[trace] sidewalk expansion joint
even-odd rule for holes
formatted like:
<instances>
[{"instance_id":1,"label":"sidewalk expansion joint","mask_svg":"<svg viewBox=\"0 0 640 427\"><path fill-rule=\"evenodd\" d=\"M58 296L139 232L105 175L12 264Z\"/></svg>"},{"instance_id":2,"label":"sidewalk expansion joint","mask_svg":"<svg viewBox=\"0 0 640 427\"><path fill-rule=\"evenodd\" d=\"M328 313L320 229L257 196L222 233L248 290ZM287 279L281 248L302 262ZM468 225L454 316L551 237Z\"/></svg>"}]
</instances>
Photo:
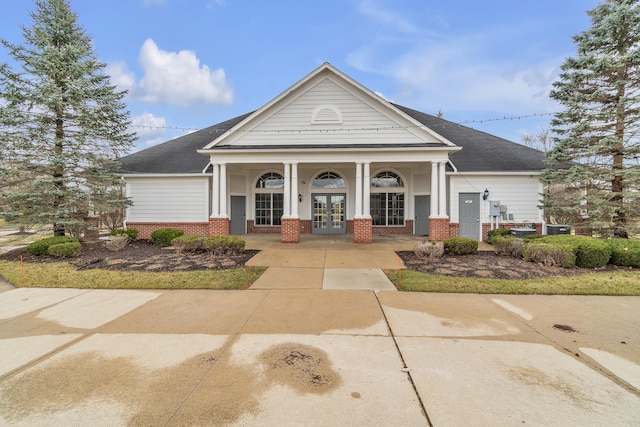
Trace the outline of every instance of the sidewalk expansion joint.
<instances>
[{"instance_id":1,"label":"sidewalk expansion joint","mask_svg":"<svg viewBox=\"0 0 640 427\"><path fill-rule=\"evenodd\" d=\"M402 364L402 372L406 373L416 396L420 405L422 411L430 427L433 427L433 424L431 420L427 411L426 406L419 392L411 374L411 370L407 365L396 339L395 335L392 329L385 312L379 299L377 291L373 291L375 297L381 311L390 336L392 339L397 352Z\"/></svg>"}]
</instances>

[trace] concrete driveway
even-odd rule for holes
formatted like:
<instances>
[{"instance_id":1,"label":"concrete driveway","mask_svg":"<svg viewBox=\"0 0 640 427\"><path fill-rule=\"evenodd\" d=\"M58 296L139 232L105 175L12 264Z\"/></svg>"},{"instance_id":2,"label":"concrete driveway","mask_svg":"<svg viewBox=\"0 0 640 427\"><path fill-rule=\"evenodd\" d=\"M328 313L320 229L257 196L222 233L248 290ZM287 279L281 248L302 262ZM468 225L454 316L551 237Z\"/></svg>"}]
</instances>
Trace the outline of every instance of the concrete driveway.
<instances>
[{"instance_id":1,"label":"concrete driveway","mask_svg":"<svg viewBox=\"0 0 640 427\"><path fill-rule=\"evenodd\" d=\"M0 425L22 426L121 425L303 425L326 426L340 425L439 426L538 425L637 425L640 418L640 297L512 296L432 294L378 291L292 290L206 291L152 291L44 289L8 289L0 294Z\"/></svg>"}]
</instances>

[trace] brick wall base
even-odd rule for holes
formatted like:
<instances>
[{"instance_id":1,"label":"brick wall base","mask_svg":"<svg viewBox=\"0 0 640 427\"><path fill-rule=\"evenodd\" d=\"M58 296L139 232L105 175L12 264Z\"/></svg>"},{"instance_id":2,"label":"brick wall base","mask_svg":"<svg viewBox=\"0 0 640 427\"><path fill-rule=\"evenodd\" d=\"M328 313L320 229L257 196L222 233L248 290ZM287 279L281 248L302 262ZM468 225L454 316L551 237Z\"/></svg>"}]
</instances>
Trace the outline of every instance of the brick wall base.
<instances>
[{"instance_id":1,"label":"brick wall base","mask_svg":"<svg viewBox=\"0 0 640 427\"><path fill-rule=\"evenodd\" d=\"M282 218L281 221L281 243L299 243L300 237L300 222L299 218Z\"/></svg>"},{"instance_id":2,"label":"brick wall base","mask_svg":"<svg viewBox=\"0 0 640 427\"><path fill-rule=\"evenodd\" d=\"M209 222L208 233L209 236L228 236L230 233L230 218L209 218Z\"/></svg>"},{"instance_id":3,"label":"brick wall base","mask_svg":"<svg viewBox=\"0 0 640 427\"><path fill-rule=\"evenodd\" d=\"M138 239L150 239L153 231L163 228L174 228L182 230L186 234L193 234L208 235L209 223L205 222L184 223L180 222L127 222L127 228L133 228L138 230Z\"/></svg>"},{"instance_id":4,"label":"brick wall base","mask_svg":"<svg viewBox=\"0 0 640 427\"><path fill-rule=\"evenodd\" d=\"M413 235L413 228L414 220L406 220L404 226L373 226L373 235Z\"/></svg>"},{"instance_id":5,"label":"brick wall base","mask_svg":"<svg viewBox=\"0 0 640 427\"><path fill-rule=\"evenodd\" d=\"M372 218L356 218L353 220L354 234L354 243L372 243Z\"/></svg>"},{"instance_id":6,"label":"brick wall base","mask_svg":"<svg viewBox=\"0 0 640 427\"><path fill-rule=\"evenodd\" d=\"M450 237L450 221L448 217L443 218L429 218L429 239L433 241L442 241Z\"/></svg>"}]
</instances>

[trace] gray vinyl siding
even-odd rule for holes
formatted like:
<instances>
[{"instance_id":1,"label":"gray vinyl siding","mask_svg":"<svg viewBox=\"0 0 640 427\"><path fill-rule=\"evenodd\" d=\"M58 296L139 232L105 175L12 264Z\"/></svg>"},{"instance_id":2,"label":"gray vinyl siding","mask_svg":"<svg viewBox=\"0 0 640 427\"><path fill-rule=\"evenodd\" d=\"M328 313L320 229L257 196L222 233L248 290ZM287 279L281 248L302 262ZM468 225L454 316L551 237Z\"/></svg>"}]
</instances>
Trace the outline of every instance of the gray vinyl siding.
<instances>
[{"instance_id":1,"label":"gray vinyl siding","mask_svg":"<svg viewBox=\"0 0 640 427\"><path fill-rule=\"evenodd\" d=\"M340 144L377 143L394 144L421 143L425 142L414 135L415 127L408 122L404 125L399 124L365 101L342 87L330 78L324 78L280 109L272 113L254 128L242 135L241 144L246 146L290 143L301 144ZM317 107L324 105L333 107L341 113L342 123L312 123L312 116ZM408 130L402 126L409 126Z\"/></svg>"},{"instance_id":2,"label":"gray vinyl siding","mask_svg":"<svg viewBox=\"0 0 640 427\"><path fill-rule=\"evenodd\" d=\"M128 194L134 202L133 206L128 209L127 221L134 222L199 222L208 220L209 212L209 180L207 176L201 177L163 177L127 178Z\"/></svg>"},{"instance_id":3,"label":"gray vinyl siding","mask_svg":"<svg viewBox=\"0 0 640 427\"><path fill-rule=\"evenodd\" d=\"M539 207L539 180L537 176L519 175L502 175L492 176L488 175L476 176L464 176L449 176L454 198L449 204L451 211L451 221L455 223L459 222L459 210L458 203L459 193L480 193L481 197L485 189L489 189L489 198L486 202L480 199L480 208L481 222L489 222L489 201L496 200L507 207L507 213L513 214L515 222L520 223L524 220L528 220L532 222L539 222L543 219Z\"/></svg>"}]
</instances>

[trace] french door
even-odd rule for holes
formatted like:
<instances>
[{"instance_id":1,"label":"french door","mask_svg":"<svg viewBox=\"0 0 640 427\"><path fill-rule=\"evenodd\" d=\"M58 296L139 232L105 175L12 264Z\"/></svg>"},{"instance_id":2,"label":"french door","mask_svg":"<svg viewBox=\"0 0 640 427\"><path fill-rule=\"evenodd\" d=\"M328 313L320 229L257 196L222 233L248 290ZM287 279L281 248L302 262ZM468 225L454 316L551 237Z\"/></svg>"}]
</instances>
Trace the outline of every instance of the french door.
<instances>
[{"instance_id":1,"label":"french door","mask_svg":"<svg viewBox=\"0 0 640 427\"><path fill-rule=\"evenodd\" d=\"M326 193L314 193L312 196L312 234L346 234L346 194Z\"/></svg>"}]
</instances>

